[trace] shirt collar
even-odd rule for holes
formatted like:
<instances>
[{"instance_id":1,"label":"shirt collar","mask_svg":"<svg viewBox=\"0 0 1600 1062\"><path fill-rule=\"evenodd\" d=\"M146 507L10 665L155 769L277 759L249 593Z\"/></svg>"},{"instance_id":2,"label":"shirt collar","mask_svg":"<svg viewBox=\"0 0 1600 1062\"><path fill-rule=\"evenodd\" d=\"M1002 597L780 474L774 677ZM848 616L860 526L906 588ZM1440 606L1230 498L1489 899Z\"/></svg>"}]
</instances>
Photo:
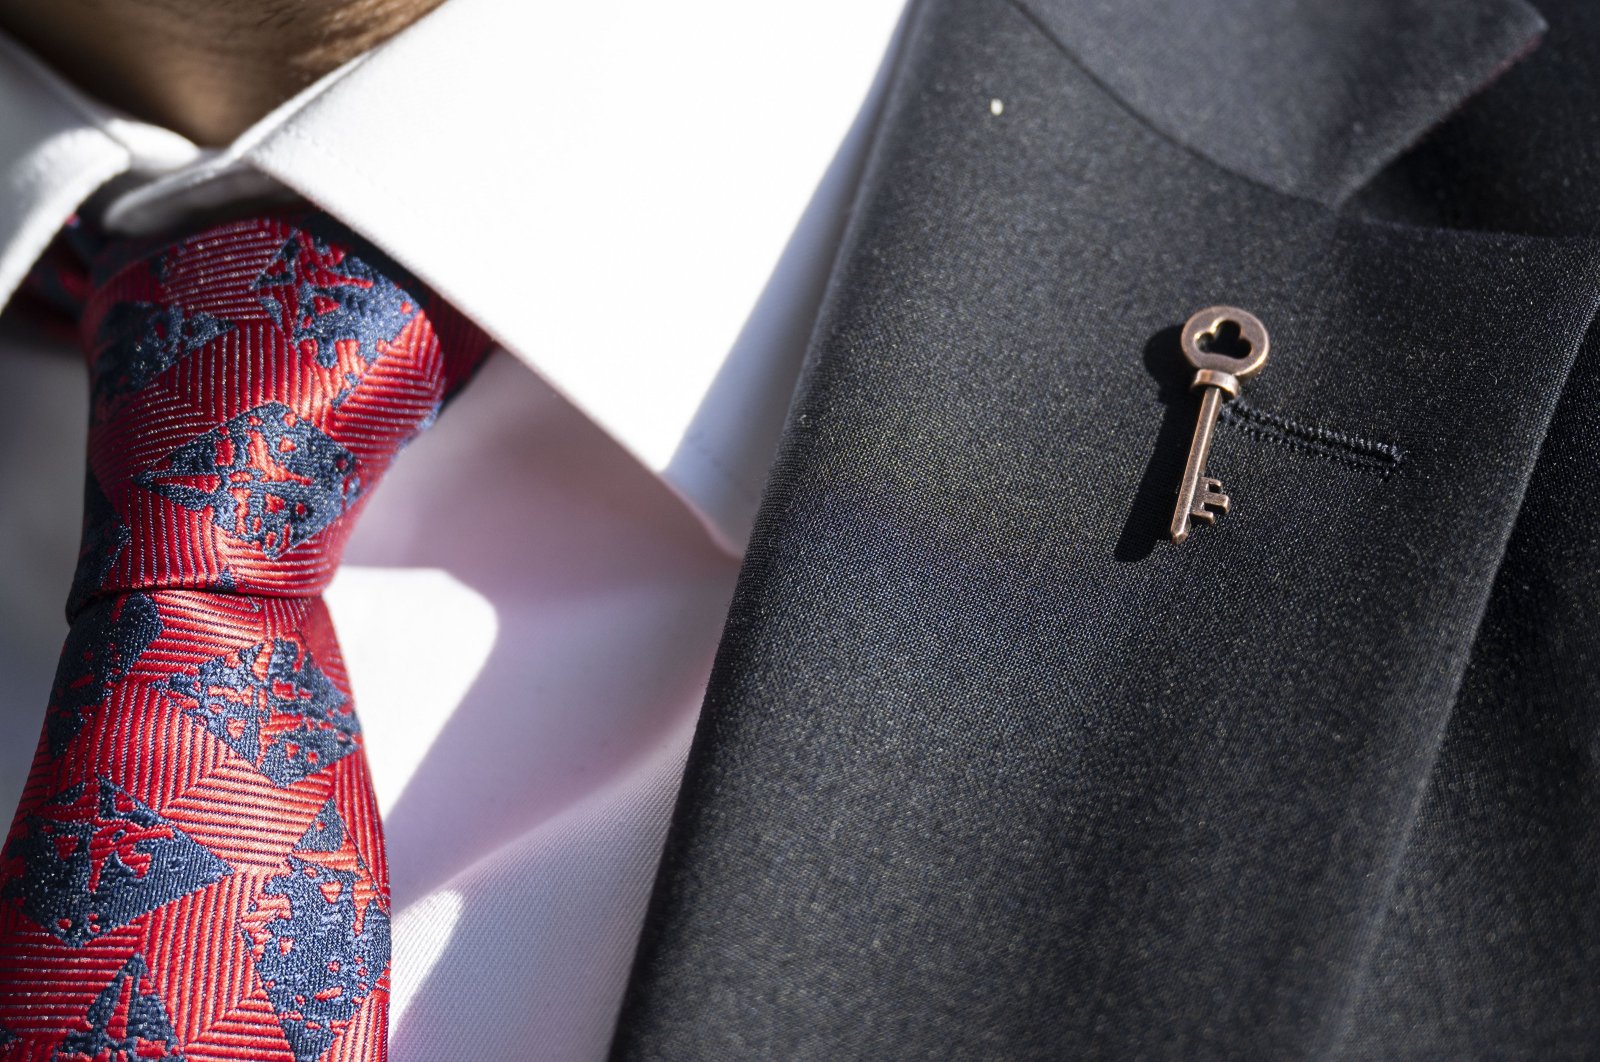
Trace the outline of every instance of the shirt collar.
<instances>
[{"instance_id":1,"label":"shirt collar","mask_svg":"<svg viewBox=\"0 0 1600 1062\"><path fill-rule=\"evenodd\" d=\"M200 151L182 137L125 118L82 95L53 74L19 46L0 33L0 306L9 300L31 266L68 217L106 180L143 167L159 169L183 165L198 156Z\"/></svg>"},{"instance_id":2,"label":"shirt collar","mask_svg":"<svg viewBox=\"0 0 1600 1062\"><path fill-rule=\"evenodd\" d=\"M520 0L450 0L404 33L305 90L221 151L203 151L174 134L130 120L75 92L14 45L0 51L0 129L0 299L6 298L59 225L104 180L133 170L152 176L108 206L107 223L130 230L167 224L176 213L257 191L268 177L330 211L429 283L589 416L684 499L723 548L740 553L748 533L859 171L881 89L880 62L902 0L822 0L804 26L739 0L568 6L560 19Z\"/></svg>"}]
</instances>

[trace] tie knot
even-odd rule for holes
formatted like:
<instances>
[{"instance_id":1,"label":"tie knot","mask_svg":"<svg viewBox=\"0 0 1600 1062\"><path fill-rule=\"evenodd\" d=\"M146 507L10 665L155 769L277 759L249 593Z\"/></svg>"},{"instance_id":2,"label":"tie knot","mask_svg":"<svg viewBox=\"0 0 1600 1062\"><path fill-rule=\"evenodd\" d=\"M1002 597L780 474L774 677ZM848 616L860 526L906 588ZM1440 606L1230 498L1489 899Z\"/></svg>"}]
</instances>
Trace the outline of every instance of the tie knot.
<instances>
[{"instance_id":1,"label":"tie knot","mask_svg":"<svg viewBox=\"0 0 1600 1062\"><path fill-rule=\"evenodd\" d=\"M79 326L90 368L91 404L83 550L68 609L69 618L101 594L152 589L195 589L282 596L310 596L326 587L356 514L399 449L434 418L443 402L480 362L490 344L482 333L378 253L322 215L234 221L166 244L113 240L103 248Z\"/></svg>"}]
</instances>

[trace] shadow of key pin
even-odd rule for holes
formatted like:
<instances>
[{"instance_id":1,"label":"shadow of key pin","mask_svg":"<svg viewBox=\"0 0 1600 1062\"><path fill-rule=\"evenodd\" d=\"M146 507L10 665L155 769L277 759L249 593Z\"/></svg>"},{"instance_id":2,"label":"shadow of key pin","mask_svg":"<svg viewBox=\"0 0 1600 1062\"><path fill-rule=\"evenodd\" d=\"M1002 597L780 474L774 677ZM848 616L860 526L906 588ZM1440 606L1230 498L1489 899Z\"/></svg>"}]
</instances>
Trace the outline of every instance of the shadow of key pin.
<instances>
[{"instance_id":1,"label":"shadow of key pin","mask_svg":"<svg viewBox=\"0 0 1600 1062\"><path fill-rule=\"evenodd\" d=\"M1196 370L1191 389L1201 392L1201 405L1170 529L1173 543L1183 543L1191 531L1191 519L1213 524L1217 516L1228 512L1230 501L1219 480L1205 476L1206 463L1222 402L1236 398L1241 392L1241 381L1260 372L1269 354L1269 337L1262 323L1253 315L1238 308L1215 305L1195 313L1183 326L1181 343L1184 354Z\"/></svg>"}]
</instances>

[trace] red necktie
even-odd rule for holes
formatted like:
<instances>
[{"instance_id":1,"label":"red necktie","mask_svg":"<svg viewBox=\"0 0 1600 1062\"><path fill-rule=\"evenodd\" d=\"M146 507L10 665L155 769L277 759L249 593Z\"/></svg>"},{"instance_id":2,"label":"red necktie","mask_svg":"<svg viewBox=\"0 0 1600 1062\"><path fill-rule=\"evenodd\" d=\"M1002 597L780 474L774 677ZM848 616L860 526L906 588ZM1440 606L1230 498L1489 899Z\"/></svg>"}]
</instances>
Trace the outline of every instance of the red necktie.
<instances>
[{"instance_id":1,"label":"red necktie","mask_svg":"<svg viewBox=\"0 0 1600 1062\"><path fill-rule=\"evenodd\" d=\"M29 780L0 857L0 1061L131 1062L153 1059L370 1062L384 1058L389 974L389 909L383 840L349 683L321 596L354 520L398 449L426 425L488 351L484 335L346 231L318 215L232 222L168 245L109 243L97 259L79 329L90 358L91 410L83 547L68 606L70 627Z\"/></svg>"}]
</instances>

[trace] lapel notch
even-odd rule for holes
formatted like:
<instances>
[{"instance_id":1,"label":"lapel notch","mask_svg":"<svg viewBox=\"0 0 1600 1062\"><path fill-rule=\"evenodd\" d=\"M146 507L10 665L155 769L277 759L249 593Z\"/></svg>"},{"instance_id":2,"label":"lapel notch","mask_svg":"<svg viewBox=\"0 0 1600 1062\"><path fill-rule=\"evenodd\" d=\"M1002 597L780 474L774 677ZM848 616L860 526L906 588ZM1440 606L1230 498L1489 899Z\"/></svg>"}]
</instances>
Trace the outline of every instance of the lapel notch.
<instances>
[{"instance_id":1,"label":"lapel notch","mask_svg":"<svg viewBox=\"0 0 1600 1062\"><path fill-rule=\"evenodd\" d=\"M1537 45L1546 27L1541 15L1524 0L1272 0L1014 0L1098 81L1157 131L1212 162L1276 191L1336 207L1423 134Z\"/></svg>"}]
</instances>

